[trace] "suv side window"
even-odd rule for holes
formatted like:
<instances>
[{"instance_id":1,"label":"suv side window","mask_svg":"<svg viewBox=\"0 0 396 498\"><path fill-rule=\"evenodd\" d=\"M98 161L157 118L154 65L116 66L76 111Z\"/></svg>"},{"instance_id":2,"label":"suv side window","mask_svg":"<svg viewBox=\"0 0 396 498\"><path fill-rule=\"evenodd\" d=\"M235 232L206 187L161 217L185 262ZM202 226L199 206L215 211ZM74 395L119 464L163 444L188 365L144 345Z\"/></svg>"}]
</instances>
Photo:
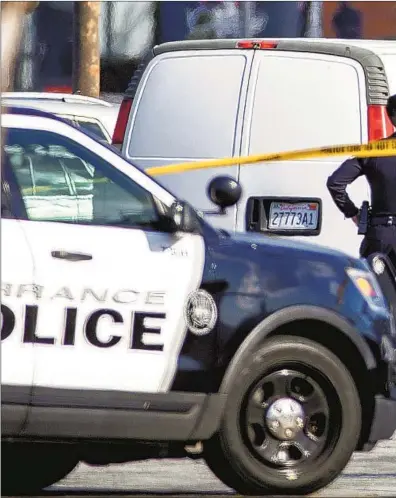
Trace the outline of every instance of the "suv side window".
<instances>
[{"instance_id":1,"label":"suv side window","mask_svg":"<svg viewBox=\"0 0 396 498\"><path fill-rule=\"evenodd\" d=\"M6 142L3 147L17 182L26 209L27 219L35 221L48 221L98 225L157 228L160 218L155 202L151 194L104 160L72 140L54 133L45 131L9 128L6 135Z\"/></svg>"},{"instance_id":2,"label":"suv side window","mask_svg":"<svg viewBox=\"0 0 396 498\"><path fill-rule=\"evenodd\" d=\"M99 139L104 141L108 143L109 141L98 121L91 119L82 118L78 116L75 116L75 120L78 126L83 129L91 132L95 134Z\"/></svg>"}]
</instances>

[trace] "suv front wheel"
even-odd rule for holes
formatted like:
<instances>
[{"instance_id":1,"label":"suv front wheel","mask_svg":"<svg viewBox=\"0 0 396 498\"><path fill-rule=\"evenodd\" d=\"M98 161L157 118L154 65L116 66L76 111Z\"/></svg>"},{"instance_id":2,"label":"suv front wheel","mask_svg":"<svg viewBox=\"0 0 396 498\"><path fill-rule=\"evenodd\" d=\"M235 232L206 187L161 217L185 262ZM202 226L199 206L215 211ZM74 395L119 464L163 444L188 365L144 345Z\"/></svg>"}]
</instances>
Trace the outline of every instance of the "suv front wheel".
<instances>
[{"instance_id":1,"label":"suv front wheel","mask_svg":"<svg viewBox=\"0 0 396 498\"><path fill-rule=\"evenodd\" d=\"M209 467L219 479L239 493L256 495L273 494L308 494L324 487L336 478L348 463L357 445L360 436L362 412L359 395L354 381L346 367L331 351L319 344L301 337L277 336L263 343L259 350L241 364L235 376L228 398L219 432L211 439L204 443L204 457Z\"/></svg>"}]
</instances>

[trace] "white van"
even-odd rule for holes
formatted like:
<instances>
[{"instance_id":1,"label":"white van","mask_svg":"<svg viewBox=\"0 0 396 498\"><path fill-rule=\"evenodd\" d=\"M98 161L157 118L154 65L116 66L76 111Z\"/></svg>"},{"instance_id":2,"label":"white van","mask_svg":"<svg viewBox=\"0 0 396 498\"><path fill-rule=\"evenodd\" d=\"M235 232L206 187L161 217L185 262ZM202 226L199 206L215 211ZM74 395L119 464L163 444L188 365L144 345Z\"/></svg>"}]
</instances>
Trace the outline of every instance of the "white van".
<instances>
[{"instance_id":1,"label":"white van","mask_svg":"<svg viewBox=\"0 0 396 498\"><path fill-rule=\"evenodd\" d=\"M146 61L133 77L124 97L113 138L113 144L122 147L123 154L141 168L180 162L222 157L269 153L343 144L361 144L393 134L393 127L387 117L385 107L388 97L396 92L396 41L308 39L294 39L238 40L207 40L172 42L156 46ZM233 231L252 231L306 240L337 248L357 257L361 239L352 221L346 220L333 203L326 187L327 178L346 157L329 158L257 164L195 171L158 177L159 181L200 210L211 209L204 189L211 178L222 173L229 174L241 182L243 195L239 204L222 217L208 215L213 225ZM369 188L365 178L360 178L348 190L356 205L369 198Z\"/></svg>"}]
</instances>

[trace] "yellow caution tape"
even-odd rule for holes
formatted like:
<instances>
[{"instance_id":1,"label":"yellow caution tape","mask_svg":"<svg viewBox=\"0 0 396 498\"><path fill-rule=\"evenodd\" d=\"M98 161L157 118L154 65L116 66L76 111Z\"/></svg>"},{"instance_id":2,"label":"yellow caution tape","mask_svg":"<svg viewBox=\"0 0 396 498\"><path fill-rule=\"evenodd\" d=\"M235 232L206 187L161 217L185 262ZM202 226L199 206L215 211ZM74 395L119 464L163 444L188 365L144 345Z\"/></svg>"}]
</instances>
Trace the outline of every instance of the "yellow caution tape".
<instances>
[{"instance_id":1,"label":"yellow caution tape","mask_svg":"<svg viewBox=\"0 0 396 498\"><path fill-rule=\"evenodd\" d=\"M352 155L355 157L380 157L396 155L396 139L391 139L372 142L364 145L342 145L338 146L309 149L273 154L267 154L206 160L201 161L172 164L147 168L145 172L152 176L156 176L209 168L216 168L235 165L245 165L263 162L285 161L317 158L329 156L341 156Z\"/></svg>"},{"instance_id":2,"label":"yellow caution tape","mask_svg":"<svg viewBox=\"0 0 396 498\"><path fill-rule=\"evenodd\" d=\"M254 155L242 157L232 157L174 164L162 166L152 167L145 170L148 175L155 176L211 168L216 168L235 165L243 165L254 164L262 162L268 162L297 160L333 156L345 156L350 155L356 157L377 157L396 156L396 139L385 140L377 141L362 145L342 145L338 146L309 149L273 154ZM58 188L54 186L38 186L34 188L22 188L23 195L35 195L40 192L54 190ZM107 178L94 179L89 181L87 186L98 183L104 183L109 182Z\"/></svg>"}]
</instances>

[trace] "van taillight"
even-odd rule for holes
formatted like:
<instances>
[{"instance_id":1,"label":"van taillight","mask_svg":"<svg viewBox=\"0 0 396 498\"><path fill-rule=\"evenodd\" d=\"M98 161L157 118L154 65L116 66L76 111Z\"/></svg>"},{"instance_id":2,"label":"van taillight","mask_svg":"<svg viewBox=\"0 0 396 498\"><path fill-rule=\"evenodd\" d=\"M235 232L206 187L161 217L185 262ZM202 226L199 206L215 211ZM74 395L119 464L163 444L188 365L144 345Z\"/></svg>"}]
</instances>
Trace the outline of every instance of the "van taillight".
<instances>
[{"instance_id":1,"label":"van taillight","mask_svg":"<svg viewBox=\"0 0 396 498\"><path fill-rule=\"evenodd\" d=\"M278 44L275 42L263 41L241 40L243 41L238 41L236 45L236 48L245 49L272 49L276 48Z\"/></svg>"},{"instance_id":2,"label":"van taillight","mask_svg":"<svg viewBox=\"0 0 396 498\"><path fill-rule=\"evenodd\" d=\"M386 110L386 106L382 105L368 105L368 137L369 141L380 140L390 135L395 131L392 124L388 117Z\"/></svg>"},{"instance_id":3,"label":"van taillight","mask_svg":"<svg viewBox=\"0 0 396 498\"><path fill-rule=\"evenodd\" d=\"M132 104L132 99L124 99L121 104L118 115L116 124L113 135L112 142L113 145L121 145L123 142L130 111Z\"/></svg>"}]
</instances>

